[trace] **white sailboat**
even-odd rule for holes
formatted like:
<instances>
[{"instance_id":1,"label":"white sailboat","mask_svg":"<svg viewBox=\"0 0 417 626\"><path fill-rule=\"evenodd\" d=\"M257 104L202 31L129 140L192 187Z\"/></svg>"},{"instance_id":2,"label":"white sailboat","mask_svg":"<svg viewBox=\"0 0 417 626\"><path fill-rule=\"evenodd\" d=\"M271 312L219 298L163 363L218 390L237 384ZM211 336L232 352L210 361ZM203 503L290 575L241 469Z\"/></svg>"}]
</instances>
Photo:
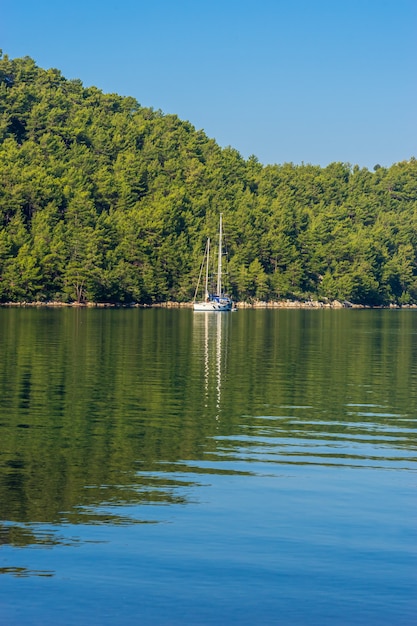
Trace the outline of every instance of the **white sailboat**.
<instances>
[{"instance_id":1,"label":"white sailboat","mask_svg":"<svg viewBox=\"0 0 417 626\"><path fill-rule=\"evenodd\" d=\"M222 214L220 214L219 235L218 253L217 274L217 280L216 293L209 293L209 275L210 253L210 237L207 241L205 252L195 293L193 303L193 311L209 311L218 312L231 311L233 308L233 302L230 297L223 293L222 288L222 257L223 253L222 248ZM197 302L197 295L199 290L202 274L205 267L205 278L204 295L203 300Z\"/></svg>"}]
</instances>

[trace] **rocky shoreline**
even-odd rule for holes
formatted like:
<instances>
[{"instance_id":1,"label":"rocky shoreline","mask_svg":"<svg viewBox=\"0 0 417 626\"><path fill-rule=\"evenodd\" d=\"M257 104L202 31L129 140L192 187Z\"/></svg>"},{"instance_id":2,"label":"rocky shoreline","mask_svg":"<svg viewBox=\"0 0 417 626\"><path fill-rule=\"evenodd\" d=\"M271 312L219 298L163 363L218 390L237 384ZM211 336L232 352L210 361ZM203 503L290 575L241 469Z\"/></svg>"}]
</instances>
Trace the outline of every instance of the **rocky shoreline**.
<instances>
[{"instance_id":1,"label":"rocky shoreline","mask_svg":"<svg viewBox=\"0 0 417 626\"><path fill-rule=\"evenodd\" d=\"M355 309L412 309L417 308L417 304L405 305L389 304L391 305L374 307L336 300L323 302L321 301L309 300L303 301L284 300L280 301L270 301L238 302L236 305L238 309L344 309L348 308ZM28 302L24 301L22 302L10 302L0 303L0 307L37 308L168 308L172 309L177 308L192 308L192 303L174 302L170 301L151 305L134 303L127 304L103 303L92 302L82 303L73 302L69 303L54 301L42 301Z\"/></svg>"}]
</instances>

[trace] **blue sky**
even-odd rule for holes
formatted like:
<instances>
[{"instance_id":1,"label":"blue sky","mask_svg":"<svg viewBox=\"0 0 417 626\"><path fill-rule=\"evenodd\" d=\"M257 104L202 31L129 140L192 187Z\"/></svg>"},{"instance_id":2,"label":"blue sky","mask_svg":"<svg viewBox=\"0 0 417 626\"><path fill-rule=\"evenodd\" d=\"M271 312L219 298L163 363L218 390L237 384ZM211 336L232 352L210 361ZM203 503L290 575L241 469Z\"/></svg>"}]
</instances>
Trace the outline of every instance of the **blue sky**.
<instances>
[{"instance_id":1,"label":"blue sky","mask_svg":"<svg viewBox=\"0 0 417 626\"><path fill-rule=\"evenodd\" d=\"M11 57L30 56L43 68L56 67L68 78L80 78L86 86L94 85L105 91L136 97L140 104L176 114L213 138L222 146L232 145L246 158L253 153L263 163L310 163L324 166L336 160L371 169L376 163L385 166L417 155L417 2L413 0L137 0L102 1L1 0L0 48Z\"/></svg>"}]
</instances>

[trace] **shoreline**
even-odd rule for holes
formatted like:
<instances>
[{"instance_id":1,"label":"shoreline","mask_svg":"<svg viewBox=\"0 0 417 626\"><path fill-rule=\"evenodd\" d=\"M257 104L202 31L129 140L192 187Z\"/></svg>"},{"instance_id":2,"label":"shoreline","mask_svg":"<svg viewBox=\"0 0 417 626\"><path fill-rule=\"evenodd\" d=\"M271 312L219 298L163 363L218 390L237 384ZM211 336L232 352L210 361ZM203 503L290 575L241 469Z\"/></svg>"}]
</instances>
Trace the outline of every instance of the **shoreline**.
<instances>
[{"instance_id":1,"label":"shoreline","mask_svg":"<svg viewBox=\"0 0 417 626\"><path fill-rule=\"evenodd\" d=\"M310 300L303 301L289 300L284 300L280 301L272 301L236 302L237 309L348 309L413 309L417 308L417 304L407 304L403 305L391 304L384 306L375 306L355 304L348 302L342 302L337 300L325 302ZM175 309L182 308L192 308L193 304L189 302L176 302L170 301L161 303L147 304L132 303L128 304L118 303L111 303L91 302L81 303L73 302L69 303L57 301L25 301L21 302L8 302L0 303L0 308L11 308L15 307L20 308L140 308L144 309L161 308Z\"/></svg>"}]
</instances>

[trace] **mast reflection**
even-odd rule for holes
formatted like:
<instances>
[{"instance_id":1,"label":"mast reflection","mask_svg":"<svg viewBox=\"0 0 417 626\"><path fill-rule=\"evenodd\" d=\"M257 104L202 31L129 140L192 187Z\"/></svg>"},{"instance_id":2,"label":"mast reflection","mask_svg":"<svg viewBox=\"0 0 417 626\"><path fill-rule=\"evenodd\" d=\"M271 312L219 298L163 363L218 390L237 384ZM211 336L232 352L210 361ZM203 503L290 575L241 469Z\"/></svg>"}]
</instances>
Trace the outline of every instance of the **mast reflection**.
<instances>
[{"instance_id":1,"label":"mast reflection","mask_svg":"<svg viewBox=\"0 0 417 626\"><path fill-rule=\"evenodd\" d=\"M209 416L213 416L217 420L221 419L222 403L222 380L226 369L228 348L228 329L230 322L230 315L226 315L210 312L202 312L197 315L193 315L193 332L196 355L200 358L204 375L204 406Z\"/></svg>"}]
</instances>

